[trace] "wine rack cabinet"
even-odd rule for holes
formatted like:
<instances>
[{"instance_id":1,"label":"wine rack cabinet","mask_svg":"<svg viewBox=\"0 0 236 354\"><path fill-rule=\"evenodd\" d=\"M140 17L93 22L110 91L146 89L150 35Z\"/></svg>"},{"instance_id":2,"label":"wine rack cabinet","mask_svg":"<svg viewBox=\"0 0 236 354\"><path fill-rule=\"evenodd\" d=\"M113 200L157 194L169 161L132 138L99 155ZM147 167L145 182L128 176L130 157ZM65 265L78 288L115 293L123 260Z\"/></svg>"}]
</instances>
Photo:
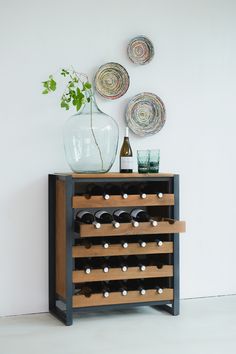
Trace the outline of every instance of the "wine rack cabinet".
<instances>
[{"instance_id":1,"label":"wine rack cabinet","mask_svg":"<svg viewBox=\"0 0 236 354\"><path fill-rule=\"evenodd\" d=\"M73 314L85 311L93 311L97 309L108 309L147 305L155 308L161 307L173 315L179 315L179 232L185 232L185 222L179 220L179 176L172 174L137 174L106 173L108 174L49 174L49 309L51 313L67 325L71 325L73 321ZM111 224L103 224L97 229L91 224L75 223L75 216L78 210L87 210L94 213L101 208L111 213L116 209L123 209L129 212L135 208L140 208L145 210L151 218L157 220L157 225L153 226L150 222L140 222L139 226L135 227L130 223L121 223L117 229ZM86 189L91 183L104 189L108 183L111 190L114 185L116 193L111 193L108 200L104 199L103 195L88 195ZM147 192L145 198L141 198L139 192L132 192L124 199L117 191L117 187L121 189L125 186L134 186L133 190L139 190L139 185L145 186ZM129 266L124 272L117 262L123 258ZM127 292L125 296L118 288L119 283L126 284ZM87 273L83 267L86 262L94 264L91 271ZM105 261L111 262L112 266L105 272L101 265ZM109 284L109 293L106 297L101 289L104 284ZM145 289L143 295L136 286L136 282L143 285ZM139 259L146 264L143 270L135 262ZM87 288L92 289L89 295L82 291ZM107 248L102 247L104 239L108 244ZM123 241L127 242L128 247L121 246ZM143 248L140 244L140 239L146 244ZM161 288L161 292L156 290Z\"/></svg>"}]
</instances>

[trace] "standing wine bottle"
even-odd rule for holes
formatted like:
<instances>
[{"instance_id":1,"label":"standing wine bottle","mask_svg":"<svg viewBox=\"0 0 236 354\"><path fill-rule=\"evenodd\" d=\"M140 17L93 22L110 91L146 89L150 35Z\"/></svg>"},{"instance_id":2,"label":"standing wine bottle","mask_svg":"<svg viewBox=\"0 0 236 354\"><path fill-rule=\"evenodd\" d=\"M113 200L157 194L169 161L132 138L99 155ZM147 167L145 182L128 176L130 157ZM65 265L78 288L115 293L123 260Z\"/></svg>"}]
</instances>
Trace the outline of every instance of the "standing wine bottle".
<instances>
[{"instance_id":1,"label":"standing wine bottle","mask_svg":"<svg viewBox=\"0 0 236 354\"><path fill-rule=\"evenodd\" d=\"M133 171L133 155L129 140L129 131L128 127L126 127L126 131L124 139L120 152L120 172L123 173L132 173Z\"/></svg>"}]
</instances>

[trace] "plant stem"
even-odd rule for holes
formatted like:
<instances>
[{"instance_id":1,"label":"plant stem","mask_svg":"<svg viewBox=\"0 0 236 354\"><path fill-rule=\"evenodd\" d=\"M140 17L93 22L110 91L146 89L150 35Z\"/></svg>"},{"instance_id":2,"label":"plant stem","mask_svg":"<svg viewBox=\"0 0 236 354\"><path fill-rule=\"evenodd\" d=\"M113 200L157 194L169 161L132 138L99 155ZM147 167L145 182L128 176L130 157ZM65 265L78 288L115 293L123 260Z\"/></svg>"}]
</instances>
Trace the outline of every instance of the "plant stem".
<instances>
[{"instance_id":1,"label":"plant stem","mask_svg":"<svg viewBox=\"0 0 236 354\"><path fill-rule=\"evenodd\" d=\"M102 156L101 150L98 144L93 128L93 122L92 118L93 120L92 107L92 97L90 97L90 125L93 137L99 153L101 162L101 170L105 169L104 168L104 164Z\"/></svg>"}]
</instances>

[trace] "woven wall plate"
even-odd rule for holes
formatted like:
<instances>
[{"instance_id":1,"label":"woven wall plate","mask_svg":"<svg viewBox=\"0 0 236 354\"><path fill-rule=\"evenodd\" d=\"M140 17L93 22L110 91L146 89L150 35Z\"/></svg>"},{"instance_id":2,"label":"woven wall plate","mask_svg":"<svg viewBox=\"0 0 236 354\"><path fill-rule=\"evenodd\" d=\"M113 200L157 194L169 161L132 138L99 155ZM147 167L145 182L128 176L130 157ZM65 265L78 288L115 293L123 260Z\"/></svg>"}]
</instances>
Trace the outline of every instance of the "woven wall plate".
<instances>
[{"instance_id":1,"label":"woven wall plate","mask_svg":"<svg viewBox=\"0 0 236 354\"><path fill-rule=\"evenodd\" d=\"M147 37L143 36L137 36L130 41L128 45L127 52L128 50L128 55L130 59L133 63L143 65L149 63L152 59L154 55L154 47L152 43Z\"/></svg>"},{"instance_id":2,"label":"woven wall plate","mask_svg":"<svg viewBox=\"0 0 236 354\"><path fill-rule=\"evenodd\" d=\"M142 136L152 135L160 131L164 125L166 120L165 113L165 107L163 103L160 98L156 95L152 93L145 92L137 95L133 97L133 98L129 103L126 110L126 117L127 123L130 129L137 135Z\"/></svg>"},{"instance_id":3,"label":"woven wall plate","mask_svg":"<svg viewBox=\"0 0 236 354\"><path fill-rule=\"evenodd\" d=\"M124 67L117 63L111 62L103 65L99 68L95 76L95 87L98 93L105 98L113 100L119 98L124 95L127 91L129 87L130 81L128 73Z\"/></svg>"}]
</instances>

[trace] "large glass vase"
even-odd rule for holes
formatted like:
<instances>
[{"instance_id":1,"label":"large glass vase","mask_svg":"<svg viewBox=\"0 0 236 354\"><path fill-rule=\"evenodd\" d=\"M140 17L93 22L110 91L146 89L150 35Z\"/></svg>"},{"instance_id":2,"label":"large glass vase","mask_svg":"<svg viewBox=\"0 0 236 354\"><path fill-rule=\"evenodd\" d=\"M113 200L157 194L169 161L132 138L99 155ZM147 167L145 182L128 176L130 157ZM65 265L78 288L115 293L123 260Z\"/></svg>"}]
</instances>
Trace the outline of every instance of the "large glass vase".
<instances>
[{"instance_id":1,"label":"large glass vase","mask_svg":"<svg viewBox=\"0 0 236 354\"><path fill-rule=\"evenodd\" d=\"M69 118L66 123L64 129L64 143L66 159L72 171L79 173L104 173L110 170L115 160L118 145L119 131L118 126L115 120L103 112L98 108L94 96L90 102L85 104L81 111Z\"/></svg>"}]
</instances>

